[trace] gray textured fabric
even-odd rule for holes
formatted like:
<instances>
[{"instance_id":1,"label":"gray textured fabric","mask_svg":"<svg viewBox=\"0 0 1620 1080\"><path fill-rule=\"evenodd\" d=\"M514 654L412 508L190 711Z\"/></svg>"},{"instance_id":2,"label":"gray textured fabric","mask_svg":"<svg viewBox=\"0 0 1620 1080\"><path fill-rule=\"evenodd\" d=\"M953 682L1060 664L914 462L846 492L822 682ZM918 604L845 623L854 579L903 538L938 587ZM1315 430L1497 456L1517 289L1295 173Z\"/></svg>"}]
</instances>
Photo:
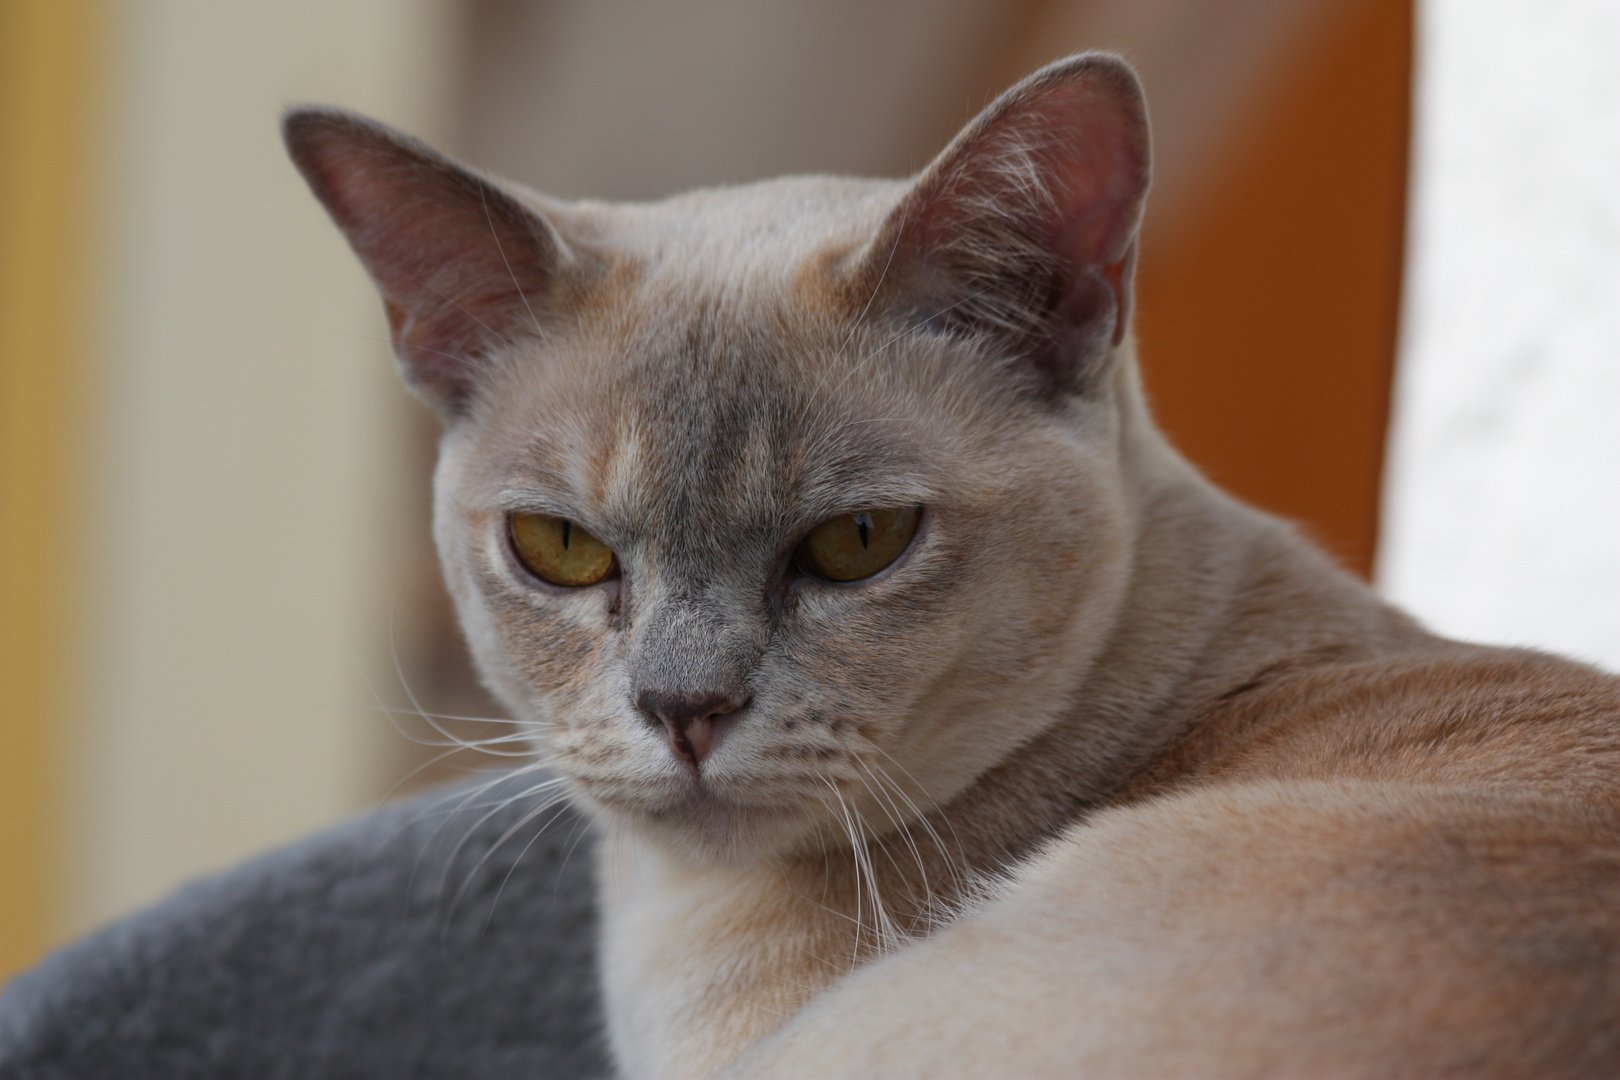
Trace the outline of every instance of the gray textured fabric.
<instances>
[{"instance_id":1,"label":"gray textured fabric","mask_svg":"<svg viewBox=\"0 0 1620 1080\"><path fill-rule=\"evenodd\" d=\"M594 957L595 921L591 886L592 838L573 811L558 807L520 824L540 804L531 796L488 814L499 797L521 791L531 779L509 778L458 808L467 792L434 795L394 805L181 889L166 900L54 954L0 991L0 1077L10 1080L181 1078L514 1078L606 1076L610 1071L602 1048Z\"/></svg>"}]
</instances>

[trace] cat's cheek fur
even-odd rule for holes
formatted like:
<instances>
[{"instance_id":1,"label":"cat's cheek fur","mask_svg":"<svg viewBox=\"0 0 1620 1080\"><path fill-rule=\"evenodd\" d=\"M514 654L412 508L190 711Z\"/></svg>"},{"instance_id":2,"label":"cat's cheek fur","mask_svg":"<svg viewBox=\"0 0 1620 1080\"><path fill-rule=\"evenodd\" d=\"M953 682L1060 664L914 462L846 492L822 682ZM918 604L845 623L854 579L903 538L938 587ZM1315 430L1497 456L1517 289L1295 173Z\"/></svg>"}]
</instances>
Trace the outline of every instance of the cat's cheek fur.
<instances>
[{"instance_id":1,"label":"cat's cheek fur","mask_svg":"<svg viewBox=\"0 0 1620 1080\"><path fill-rule=\"evenodd\" d=\"M1112 453L1112 433L1105 424L1079 440L1063 430L1037 432L1015 443L978 478L997 492L996 499L974 505L946 504L936 514L939 573L950 581L927 614L908 608L904 596L886 599L882 609L893 623L853 636L848 652L839 651L837 634L818 627L813 670L840 670L842 680L888 687L889 707L874 711L861 734L881 748L876 765L893 775L927 777L924 793L931 804L942 805L1055 720L1069 706L1116 619L1128 579L1130 521ZM859 792L861 810L884 820L880 795ZM1018 461L1063 461L1063 468L1020 474Z\"/></svg>"},{"instance_id":2,"label":"cat's cheek fur","mask_svg":"<svg viewBox=\"0 0 1620 1080\"><path fill-rule=\"evenodd\" d=\"M547 587L527 581L510 556L505 537L505 515L498 508L467 497L479 488L468 462L477 458L479 448L451 431L442 445L435 500L435 534L445 577L461 623L486 685L515 718L556 731L556 711L598 687L613 651L609 591L602 586L547 595Z\"/></svg>"},{"instance_id":3,"label":"cat's cheek fur","mask_svg":"<svg viewBox=\"0 0 1620 1080\"><path fill-rule=\"evenodd\" d=\"M1129 533L1119 492L1104 489L1084 520L1064 523L1082 542L1058 551L1031 544L1024 555L1044 568L1037 575L994 566L973 569L989 587L971 594L952 620L959 640L910 710L906 721L894 734L889 754L910 773L929 777L929 796L942 805L1065 713L1103 646L1116 619L1128 584ZM1007 610L1019 610L1021 619L1007 620Z\"/></svg>"}]
</instances>

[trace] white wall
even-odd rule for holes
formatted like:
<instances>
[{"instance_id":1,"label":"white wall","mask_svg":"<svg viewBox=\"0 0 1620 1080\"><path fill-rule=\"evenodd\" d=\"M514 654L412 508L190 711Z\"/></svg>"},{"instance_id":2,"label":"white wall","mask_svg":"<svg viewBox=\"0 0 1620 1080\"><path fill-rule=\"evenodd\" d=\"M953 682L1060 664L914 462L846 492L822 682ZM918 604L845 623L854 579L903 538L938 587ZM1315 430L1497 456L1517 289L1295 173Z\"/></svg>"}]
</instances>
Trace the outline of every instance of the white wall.
<instances>
[{"instance_id":1,"label":"white wall","mask_svg":"<svg viewBox=\"0 0 1620 1080\"><path fill-rule=\"evenodd\" d=\"M1389 595L1443 632L1470 639L1540 645L1620 668L1620 3L1615 0L1421 0L1414 189L1407 296L1380 556L1380 582Z\"/></svg>"},{"instance_id":2,"label":"white wall","mask_svg":"<svg viewBox=\"0 0 1620 1080\"><path fill-rule=\"evenodd\" d=\"M85 742L77 926L97 922L156 896L184 880L373 802L389 779L376 763L390 736L360 674L386 664L392 541L402 501L394 480L405 401L391 370L378 305L369 285L280 150L277 115L289 102L322 101L351 105L432 137L442 129L456 42L450 4L432 0L123 0L117 11L106 216L110 255L104 276L102 472L96 502L91 622L101 635L85 665L91 703Z\"/></svg>"}]
</instances>

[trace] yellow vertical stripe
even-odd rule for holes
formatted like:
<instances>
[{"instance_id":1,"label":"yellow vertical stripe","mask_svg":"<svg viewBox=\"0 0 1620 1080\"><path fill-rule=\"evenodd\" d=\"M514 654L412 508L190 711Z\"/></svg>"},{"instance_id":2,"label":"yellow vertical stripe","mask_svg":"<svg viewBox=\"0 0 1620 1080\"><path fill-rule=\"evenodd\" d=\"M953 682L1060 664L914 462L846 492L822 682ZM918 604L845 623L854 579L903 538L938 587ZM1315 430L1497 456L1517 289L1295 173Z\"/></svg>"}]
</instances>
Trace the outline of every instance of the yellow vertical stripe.
<instances>
[{"instance_id":1,"label":"yellow vertical stripe","mask_svg":"<svg viewBox=\"0 0 1620 1080\"><path fill-rule=\"evenodd\" d=\"M0 980L31 963L59 937L64 896L66 776L72 709L77 520L86 464L88 229L101 3L96 0L0 0Z\"/></svg>"}]
</instances>

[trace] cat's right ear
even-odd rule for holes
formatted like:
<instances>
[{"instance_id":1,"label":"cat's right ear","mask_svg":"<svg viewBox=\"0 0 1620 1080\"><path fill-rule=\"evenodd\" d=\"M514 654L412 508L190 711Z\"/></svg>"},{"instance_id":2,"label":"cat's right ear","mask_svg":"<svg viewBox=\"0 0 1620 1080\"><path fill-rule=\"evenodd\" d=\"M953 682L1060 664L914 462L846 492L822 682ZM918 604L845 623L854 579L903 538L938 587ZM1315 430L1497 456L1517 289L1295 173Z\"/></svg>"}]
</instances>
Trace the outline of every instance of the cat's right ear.
<instances>
[{"instance_id":1,"label":"cat's right ear","mask_svg":"<svg viewBox=\"0 0 1620 1080\"><path fill-rule=\"evenodd\" d=\"M886 303L922 325L997 341L1000 353L1048 397L1083 391L1109 351L1124 338L1130 316L1136 236L1149 179L1148 124L1140 85L1126 62L1108 53L1086 53L1053 63L1003 94L968 125L918 177L861 256L855 301Z\"/></svg>"},{"instance_id":2,"label":"cat's right ear","mask_svg":"<svg viewBox=\"0 0 1620 1080\"><path fill-rule=\"evenodd\" d=\"M567 248L547 222L496 185L411 138L366 118L334 108L295 108L285 114L281 128L291 158L360 259L382 294L394 348L408 384L447 418L460 414L476 391L481 367L493 351L540 334Z\"/></svg>"}]
</instances>

